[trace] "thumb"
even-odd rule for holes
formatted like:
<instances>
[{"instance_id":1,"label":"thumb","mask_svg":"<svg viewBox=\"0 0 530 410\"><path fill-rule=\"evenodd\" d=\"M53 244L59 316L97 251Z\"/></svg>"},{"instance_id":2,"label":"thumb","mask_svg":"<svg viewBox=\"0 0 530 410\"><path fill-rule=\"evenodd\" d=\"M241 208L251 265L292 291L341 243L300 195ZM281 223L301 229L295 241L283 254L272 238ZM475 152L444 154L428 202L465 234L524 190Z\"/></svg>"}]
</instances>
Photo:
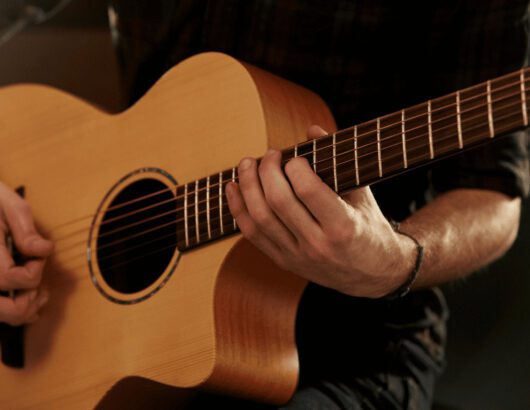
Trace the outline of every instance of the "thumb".
<instances>
[{"instance_id":1,"label":"thumb","mask_svg":"<svg viewBox=\"0 0 530 410\"><path fill-rule=\"evenodd\" d=\"M310 140L319 138L328 134L324 129L317 125L313 125L308 128L307 133L307 139Z\"/></svg>"},{"instance_id":2,"label":"thumb","mask_svg":"<svg viewBox=\"0 0 530 410\"><path fill-rule=\"evenodd\" d=\"M377 202L369 186L365 186L363 187L357 188L344 195L343 199L355 208L359 209L366 208L371 208L378 207Z\"/></svg>"}]
</instances>

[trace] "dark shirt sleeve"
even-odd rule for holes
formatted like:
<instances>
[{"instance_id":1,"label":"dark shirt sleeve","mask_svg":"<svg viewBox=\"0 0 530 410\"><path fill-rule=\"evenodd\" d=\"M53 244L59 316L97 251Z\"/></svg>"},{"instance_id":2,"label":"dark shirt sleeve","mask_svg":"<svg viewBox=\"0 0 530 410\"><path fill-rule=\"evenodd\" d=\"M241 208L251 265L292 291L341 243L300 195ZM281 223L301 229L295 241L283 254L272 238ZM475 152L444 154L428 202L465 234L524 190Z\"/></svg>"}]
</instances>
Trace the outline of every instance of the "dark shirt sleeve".
<instances>
[{"instance_id":1,"label":"dark shirt sleeve","mask_svg":"<svg viewBox=\"0 0 530 410\"><path fill-rule=\"evenodd\" d=\"M453 20L456 34L442 42L446 48L444 55L450 57L438 62L440 68L437 72L435 82L440 88L439 92L451 91L484 81L518 69L528 63L528 6L526 1L513 1L497 0L481 3L480 7L473 7L473 2L468 2L445 21ZM502 137L491 143L469 151L441 162L432 168L432 182L436 193L458 188L467 188L490 189L502 192L511 197L528 196L530 187L528 144L528 132L525 130Z\"/></svg>"}]
</instances>

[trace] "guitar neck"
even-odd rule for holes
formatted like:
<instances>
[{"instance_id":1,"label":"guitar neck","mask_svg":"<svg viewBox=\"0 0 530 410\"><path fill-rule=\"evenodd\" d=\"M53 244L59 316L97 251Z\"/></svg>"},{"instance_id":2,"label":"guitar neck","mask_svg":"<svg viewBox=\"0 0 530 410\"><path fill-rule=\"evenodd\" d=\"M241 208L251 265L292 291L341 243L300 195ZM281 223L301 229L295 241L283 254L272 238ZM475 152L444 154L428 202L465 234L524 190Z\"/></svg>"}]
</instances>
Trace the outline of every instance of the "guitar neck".
<instances>
[{"instance_id":1,"label":"guitar neck","mask_svg":"<svg viewBox=\"0 0 530 410\"><path fill-rule=\"evenodd\" d=\"M293 146L282 151L282 163L296 157L303 157L307 159L315 172L326 184L339 194L389 178L503 135L528 126L528 67L514 72L455 92L354 126L323 137ZM237 167L177 187L178 248L182 251L237 232L237 226L228 209L224 189L228 182L237 180Z\"/></svg>"}]
</instances>

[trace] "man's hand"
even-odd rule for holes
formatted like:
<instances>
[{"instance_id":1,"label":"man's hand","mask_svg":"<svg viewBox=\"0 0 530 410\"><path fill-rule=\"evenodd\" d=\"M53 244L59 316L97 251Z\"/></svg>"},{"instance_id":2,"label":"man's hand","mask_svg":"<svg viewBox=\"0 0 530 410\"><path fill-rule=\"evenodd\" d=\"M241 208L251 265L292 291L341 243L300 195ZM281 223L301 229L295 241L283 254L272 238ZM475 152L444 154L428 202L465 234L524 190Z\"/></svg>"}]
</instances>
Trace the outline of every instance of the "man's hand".
<instances>
[{"instance_id":1,"label":"man's hand","mask_svg":"<svg viewBox=\"0 0 530 410\"><path fill-rule=\"evenodd\" d=\"M38 311L46 302L48 298L47 292L40 288L41 277L46 257L50 255L53 249L52 243L41 236L36 230L29 206L24 200L4 184L0 183L0 291L17 290L16 297L12 299L5 296L0 296L0 322L5 322L14 325L18 325L35 321L38 317ZM6 237L8 232L12 235L16 247L28 260L23 266L16 266L7 248Z\"/></svg>"},{"instance_id":2,"label":"man's hand","mask_svg":"<svg viewBox=\"0 0 530 410\"><path fill-rule=\"evenodd\" d=\"M368 187L355 190L341 198L316 175L305 158L294 158L285 165L285 175L281 167L281 153L269 149L258 167L254 159L244 158L239 165L239 185L231 182L226 189L229 207L243 235L281 267L307 279L350 295L368 297L381 297L399 287L413 269L416 256L416 246L410 238L395 233L381 211ZM309 138L315 138L327 134L318 127L310 127Z\"/></svg>"}]
</instances>

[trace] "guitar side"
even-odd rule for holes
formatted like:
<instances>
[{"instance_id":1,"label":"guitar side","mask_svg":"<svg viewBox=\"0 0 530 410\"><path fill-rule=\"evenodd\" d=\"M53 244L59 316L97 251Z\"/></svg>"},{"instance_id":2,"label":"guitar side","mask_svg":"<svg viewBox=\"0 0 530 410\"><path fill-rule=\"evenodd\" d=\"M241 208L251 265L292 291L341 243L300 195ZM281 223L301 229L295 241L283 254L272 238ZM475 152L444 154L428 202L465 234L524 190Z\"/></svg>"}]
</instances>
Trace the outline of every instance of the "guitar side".
<instances>
[{"instance_id":1,"label":"guitar side","mask_svg":"<svg viewBox=\"0 0 530 410\"><path fill-rule=\"evenodd\" d=\"M170 174L181 184L235 165L242 156L261 156L268 146L279 148L291 145L302 139L308 124L319 123L331 130L334 124L328 110L314 94L220 54L209 53L187 60L168 73L134 106L119 115L106 115L70 96L41 86L13 86L0 91L0 179L12 187L24 186L39 229L57 243L44 275L44 284L50 291L51 297L38 322L27 327L26 338L27 365L22 371L0 367L0 406L10 408L93 408L112 385L127 376L139 376L172 386L187 387L199 386L264 401L280 403L288 399L296 386L297 360L294 338L294 319L304 282L280 270L237 235L182 254L174 271L161 289L146 300L133 304L117 304L103 297L92 283L86 260L87 234L93 219L80 217L94 214L109 189L124 176L137 169L156 167Z\"/></svg>"}]
</instances>

